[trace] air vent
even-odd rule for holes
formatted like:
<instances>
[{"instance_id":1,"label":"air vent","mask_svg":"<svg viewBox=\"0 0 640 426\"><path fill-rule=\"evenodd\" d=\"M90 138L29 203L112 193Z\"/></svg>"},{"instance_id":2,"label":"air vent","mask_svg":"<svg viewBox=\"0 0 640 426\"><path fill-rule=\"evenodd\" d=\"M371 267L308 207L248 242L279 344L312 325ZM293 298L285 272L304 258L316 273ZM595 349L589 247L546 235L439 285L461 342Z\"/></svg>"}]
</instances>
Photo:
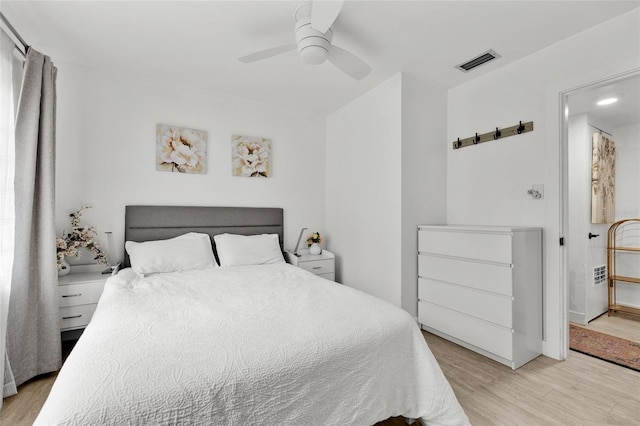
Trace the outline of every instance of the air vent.
<instances>
[{"instance_id":1,"label":"air vent","mask_svg":"<svg viewBox=\"0 0 640 426\"><path fill-rule=\"evenodd\" d=\"M493 60L502 57L493 50L489 50L476 57L462 64L456 66L456 68L464 72L467 72L481 65Z\"/></svg>"},{"instance_id":2,"label":"air vent","mask_svg":"<svg viewBox=\"0 0 640 426\"><path fill-rule=\"evenodd\" d=\"M602 266L594 267L593 270L593 285L595 286L600 285L605 283L607 279L606 265L600 265Z\"/></svg>"}]
</instances>

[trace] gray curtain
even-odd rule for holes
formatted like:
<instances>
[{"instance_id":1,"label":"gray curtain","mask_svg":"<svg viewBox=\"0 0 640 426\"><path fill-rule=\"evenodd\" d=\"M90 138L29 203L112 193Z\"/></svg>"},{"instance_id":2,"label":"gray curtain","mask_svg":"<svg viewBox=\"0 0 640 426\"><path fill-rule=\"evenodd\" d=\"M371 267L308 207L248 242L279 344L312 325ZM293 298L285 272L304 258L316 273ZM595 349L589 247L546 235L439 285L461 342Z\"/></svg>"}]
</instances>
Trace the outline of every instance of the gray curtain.
<instances>
[{"instance_id":1,"label":"gray curtain","mask_svg":"<svg viewBox=\"0 0 640 426\"><path fill-rule=\"evenodd\" d=\"M59 324L54 210L56 93L55 87L56 69L49 58L30 48L26 60L20 98L16 115L15 136L15 245L7 330L7 351L16 386L40 374L58 370L61 365L61 348Z\"/></svg>"}]
</instances>

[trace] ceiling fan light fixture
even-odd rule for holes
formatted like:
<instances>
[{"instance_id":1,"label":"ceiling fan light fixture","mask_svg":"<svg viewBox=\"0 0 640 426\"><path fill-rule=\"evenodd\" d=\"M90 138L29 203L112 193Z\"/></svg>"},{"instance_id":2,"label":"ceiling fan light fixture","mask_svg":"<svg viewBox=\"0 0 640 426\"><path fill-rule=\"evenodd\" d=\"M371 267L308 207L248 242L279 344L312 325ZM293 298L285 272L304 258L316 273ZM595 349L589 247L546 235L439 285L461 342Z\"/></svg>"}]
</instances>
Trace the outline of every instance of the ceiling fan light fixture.
<instances>
[{"instance_id":1,"label":"ceiling fan light fixture","mask_svg":"<svg viewBox=\"0 0 640 426\"><path fill-rule=\"evenodd\" d=\"M317 0L313 3L309 1L299 4L295 12L295 34L296 44L290 44L274 47L256 52L239 58L242 63L250 63L276 56L297 48L299 55L304 63L311 65L317 65L328 61L338 69L356 80L360 80L370 73L371 67L351 52L332 44L333 31L331 27L343 5L344 0ZM312 26L312 14L315 19L316 27Z\"/></svg>"},{"instance_id":2,"label":"ceiling fan light fixture","mask_svg":"<svg viewBox=\"0 0 640 426\"><path fill-rule=\"evenodd\" d=\"M310 45L302 48L299 52L303 60L306 64L313 65L317 65L322 63L326 61L328 57L328 50L321 46L317 45Z\"/></svg>"}]
</instances>

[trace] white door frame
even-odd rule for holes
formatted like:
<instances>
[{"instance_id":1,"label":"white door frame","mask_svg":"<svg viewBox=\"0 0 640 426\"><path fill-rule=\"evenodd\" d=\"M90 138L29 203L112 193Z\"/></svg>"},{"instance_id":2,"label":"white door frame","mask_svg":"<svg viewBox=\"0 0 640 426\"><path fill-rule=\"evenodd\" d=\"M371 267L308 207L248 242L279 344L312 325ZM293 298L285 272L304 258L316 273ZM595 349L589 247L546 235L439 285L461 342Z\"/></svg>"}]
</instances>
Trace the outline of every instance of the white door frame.
<instances>
[{"instance_id":1,"label":"white door frame","mask_svg":"<svg viewBox=\"0 0 640 426\"><path fill-rule=\"evenodd\" d=\"M560 131L559 164L560 168L559 173L560 180L559 184L560 204L559 202L560 237L566 236L568 232L568 135L568 121L567 100L570 95L584 89L597 87L640 74L640 68L635 67L628 70L598 77L592 80L577 78L574 85L570 88L559 91ZM568 295L568 267L567 254L571 247L571 242L565 238L564 249L560 250L559 264L560 268L560 307L561 311L560 316L561 320L560 345L559 359L567 359L569 352L568 323L569 300Z\"/></svg>"}]
</instances>

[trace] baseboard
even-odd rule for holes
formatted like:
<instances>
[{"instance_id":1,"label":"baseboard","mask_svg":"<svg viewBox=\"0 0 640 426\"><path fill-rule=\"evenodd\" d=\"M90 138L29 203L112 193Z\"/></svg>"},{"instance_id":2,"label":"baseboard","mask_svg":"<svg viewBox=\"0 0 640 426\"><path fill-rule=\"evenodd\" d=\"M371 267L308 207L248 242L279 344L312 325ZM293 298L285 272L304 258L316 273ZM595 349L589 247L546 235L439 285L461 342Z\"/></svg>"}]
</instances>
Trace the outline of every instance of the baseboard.
<instances>
[{"instance_id":1,"label":"baseboard","mask_svg":"<svg viewBox=\"0 0 640 426\"><path fill-rule=\"evenodd\" d=\"M569 311L569 321L578 324L585 325L587 324L586 320L586 316L585 313L581 313L573 311Z\"/></svg>"}]
</instances>

